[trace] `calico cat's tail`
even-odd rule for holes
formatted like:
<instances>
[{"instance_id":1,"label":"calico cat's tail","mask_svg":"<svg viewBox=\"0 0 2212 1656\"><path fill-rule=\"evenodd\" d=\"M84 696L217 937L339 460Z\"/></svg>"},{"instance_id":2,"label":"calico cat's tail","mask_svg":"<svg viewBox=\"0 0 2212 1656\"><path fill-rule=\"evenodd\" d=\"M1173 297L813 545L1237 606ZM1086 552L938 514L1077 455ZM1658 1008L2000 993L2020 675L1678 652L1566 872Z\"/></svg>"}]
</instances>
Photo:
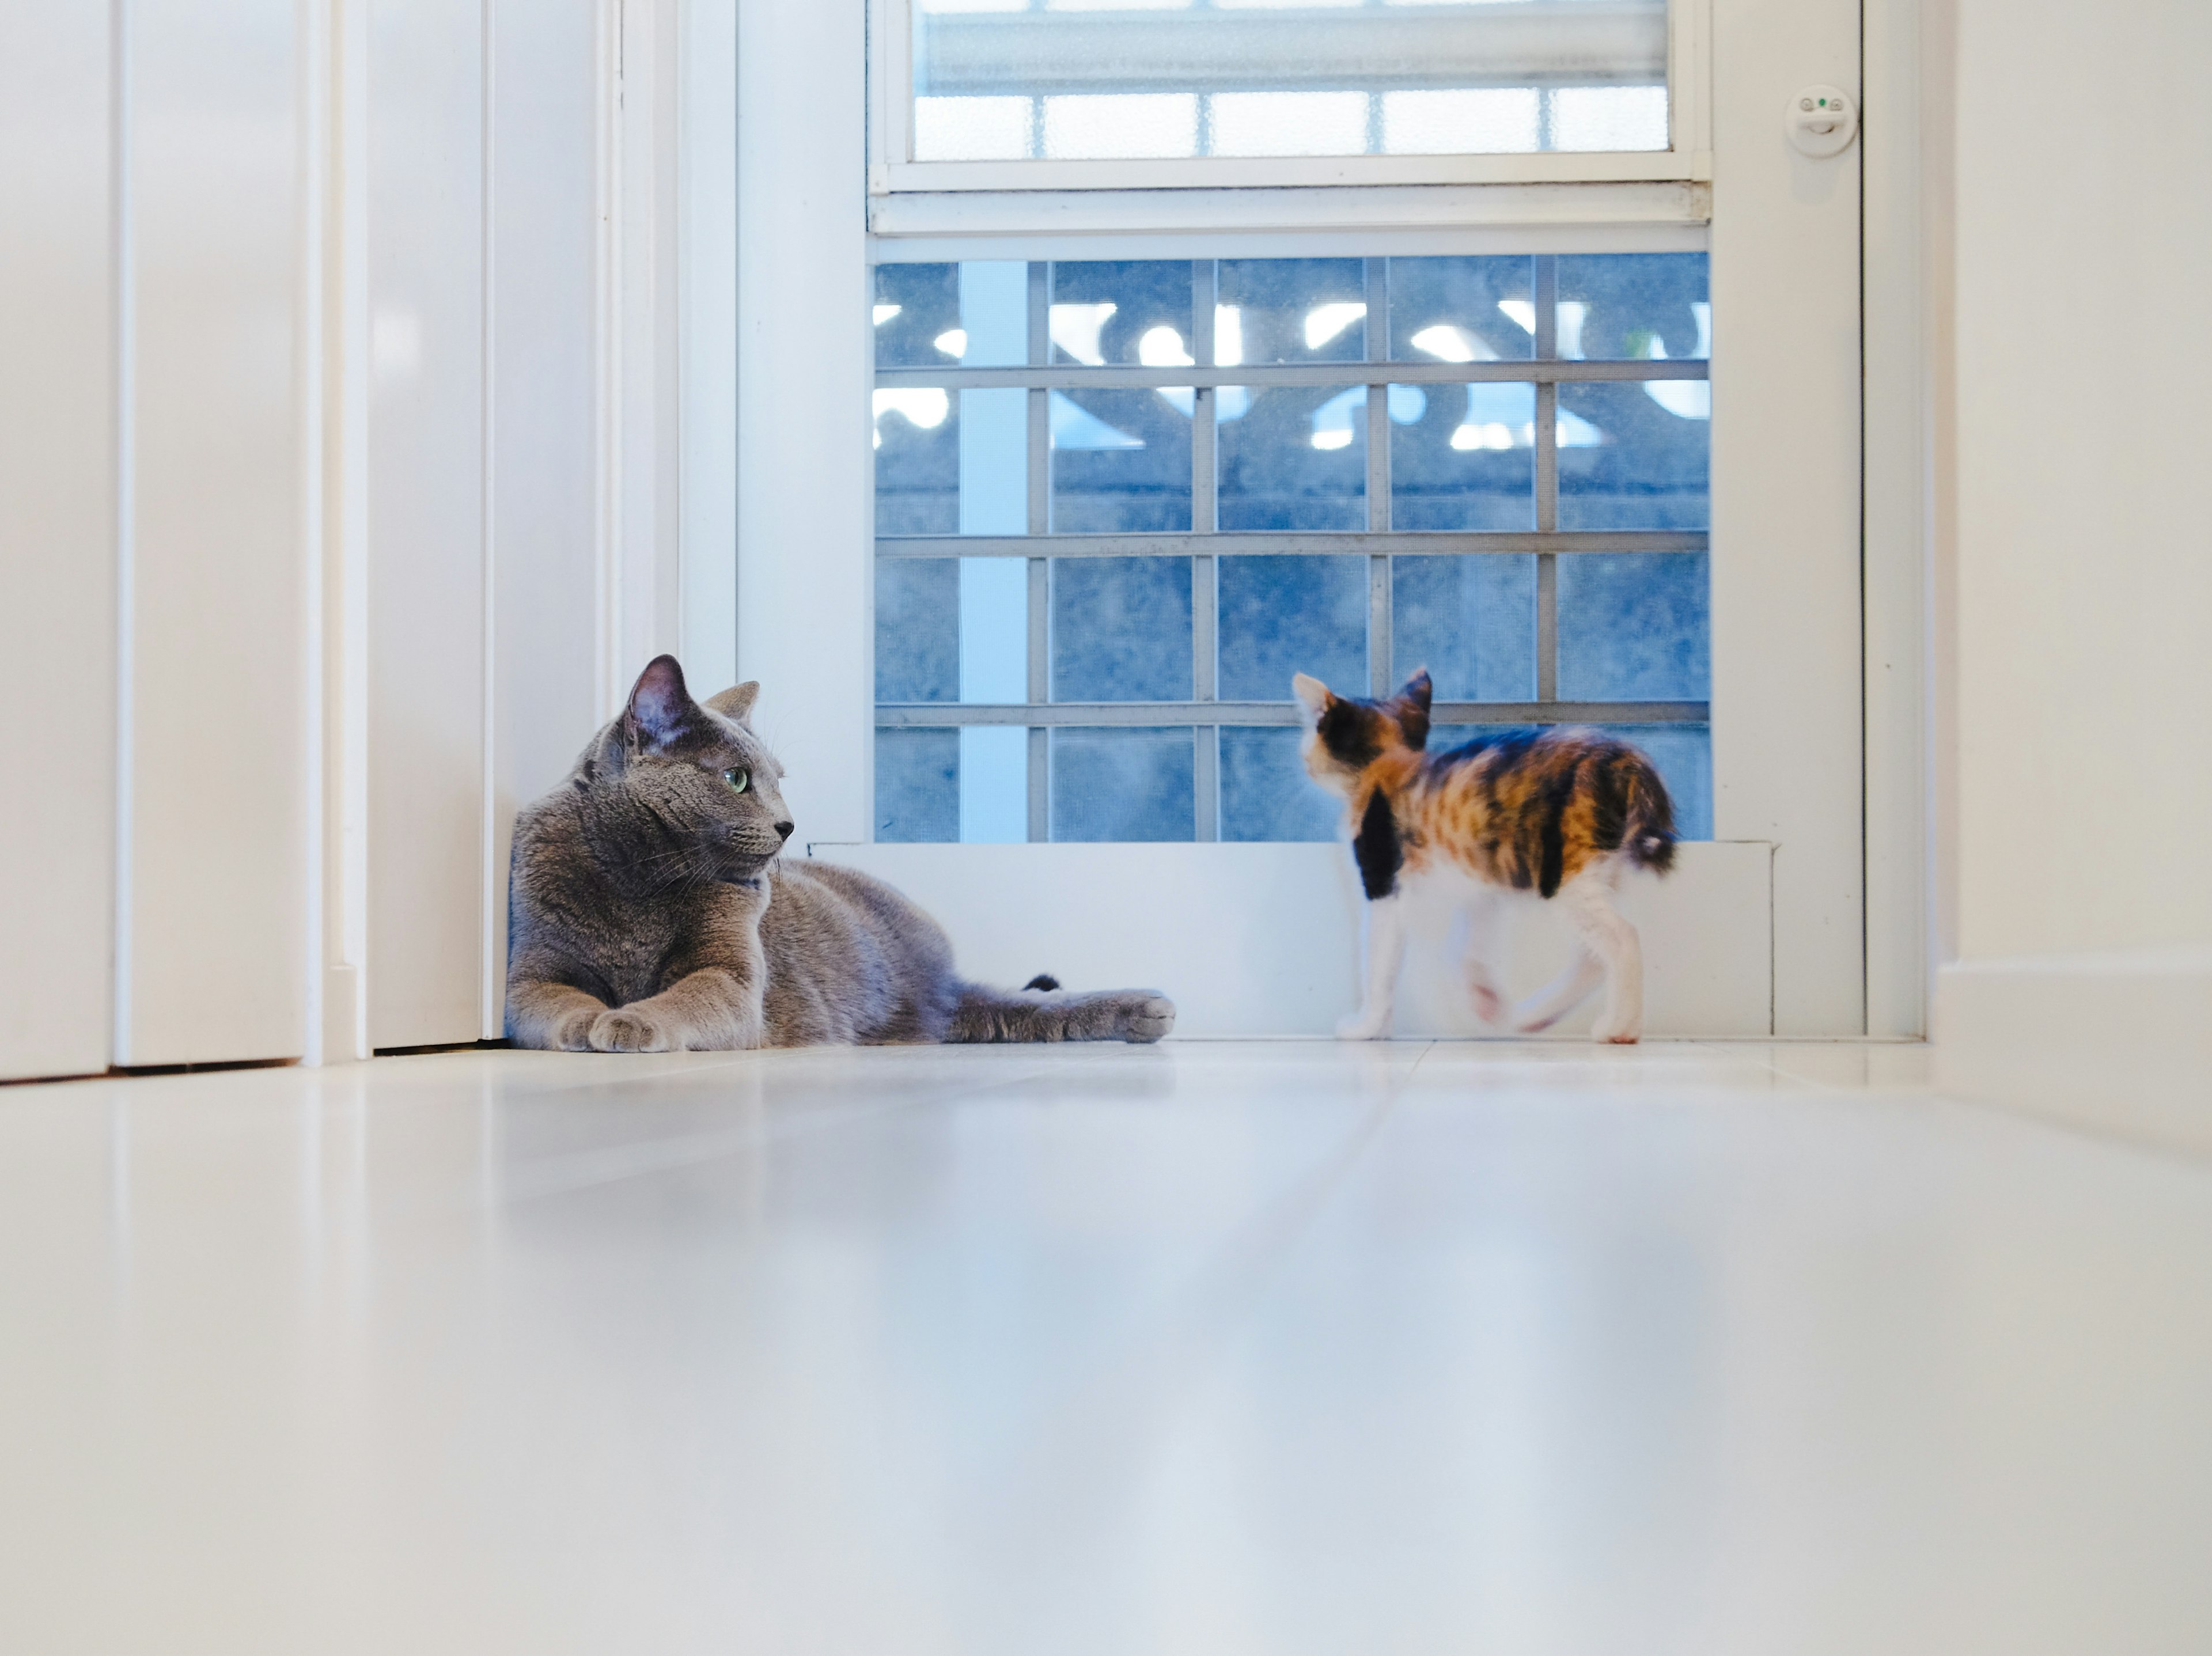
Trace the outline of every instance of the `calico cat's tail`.
<instances>
[{"instance_id":1,"label":"calico cat's tail","mask_svg":"<svg viewBox=\"0 0 2212 1656\"><path fill-rule=\"evenodd\" d=\"M1042 974L1021 992L1009 992L982 985L963 982L945 1040L953 1043L1024 1043L1116 1040L1142 1044L1158 1040L1174 1027L1174 1004L1155 991L1138 989L1075 993L1060 992L1057 980Z\"/></svg>"},{"instance_id":2,"label":"calico cat's tail","mask_svg":"<svg viewBox=\"0 0 2212 1656\"><path fill-rule=\"evenodd\" d=\"M1621 850L1632 865L1663 875L1673 868L1676 840L1670 796L1656 768L1642 753L1636 753L1633 762L1622 767L1619 779L1625 795L1625 826Z\"/></svg>"}]
</instances>

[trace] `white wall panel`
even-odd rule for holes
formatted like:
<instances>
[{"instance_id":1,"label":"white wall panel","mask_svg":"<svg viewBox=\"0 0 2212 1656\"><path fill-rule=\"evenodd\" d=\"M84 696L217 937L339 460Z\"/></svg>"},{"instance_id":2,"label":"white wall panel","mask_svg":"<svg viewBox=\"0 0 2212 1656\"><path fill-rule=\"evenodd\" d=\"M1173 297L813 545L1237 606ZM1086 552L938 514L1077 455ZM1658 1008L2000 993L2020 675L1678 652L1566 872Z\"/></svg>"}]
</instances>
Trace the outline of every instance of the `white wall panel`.
<instances>
[{"instance_id":1,"label":"white wall panel","mask_svg":"<svg viewBox=\"0 0 2212 1656\"><path fill-rule=\"evenodd\" d=\"M137 1064L283 1057L303 1051L305 1012L306 617L303 430L300 367L305 181L300 139L300 42L291 0L132 0L126 18L128 282L133 351L128 368L124 848L117 1061Z\"/></svg>"},{"instance_id":2,"label":"white wall panel","mask_svg":"<svg viewBox=\"0 0 2212 1656\"><path fill-rule=\"evenodd\" d=\"M1155 986L1176 999L1178 1036L1327 1035L1358 1000L1361 900L1348 852L1333 844L1112 845L885 845L813 846L824 860L851 864L893 883L946 925L965 976L1013 986L1048 971L1073 989ZM1647 966L1647 1029L1655 1035L1764 1035L1771 1029L1770 846L1688 842L1668 878L1632 877L1624 888L1622 910L1641 929ZM1452 942L1453 913L1435 907L1415 912L1396 1027L1399 1034L1488 1034L1467 1006ZM1534 901L1516 905L1503 966L1505 984L1516 997L1534 992L1565 965L1565 931ZM1561 1028L1586 1032L1595 1010L1587 1005Z\"/></svg>"},{"instance_id":3,"label":"white wall panel","mask_svg":"<svg viewBox=\"0 0 2212 1656\"><path fill-rule=\"evenodd\" d=\"M738 0L683 0L681 136L678 158L681 190L680 269L681 495L682 660L694 682L720 687L737 682L738 318L734 299L737 289L738 106L736 76Z\"/></svg>"},{"instance_id":4,"label":"white wall panel","mask_svg":"<svg viewBox=\"0 0 2212 1656\"><path fill-rule=\"evenodd\" d=\"M787 794L799 819L823 840L872 837L872 470L867 389L871 367L864 221L864 7L743 0L738 34L738 198L746 204L739 247L738 674L763 680L775 709L768 733L793 773Z\"/></svg>"},{"instance_id":5,"label":"white wall panel","mask_svg":"<svg viewBox=\"0 0 2212 1656\"><path fill-rule=\"evenodd\" d=\"M371 403L369 413L370 659L370 1033L378 1047L473 1040L483 1022L486 781L486 637L483 17L478 7L419 0L380 0L371 15L368 77Z\"/></svg>"},{"instance_id":6,"label":"white wall panel","mask_svg":"<svg viewBox=\"0 0 2212 1656\"><path fill-rule=\"evenodd\" d=\"M2014 6L1960 0L1956 115L1957 647L1960 834L1960 954L1968 959L2212 945L2212 864L2201 841L2212 807L2212 537L2204 510L2205 454L2212 443L2212 342L2200 315L2212 275L2212 215L2204 204L2212 128L2195 112L2212 39L2212 9L2132 0L2088 9ZM2035 345L2073 329L2096 343L2094 370L2063 386ZM2050 118L2014 135L1998 127L2019 86L2065 88Z\"/></svg>"},{"instance_id":7,"label":"white wall panel","mask_svg":"<svg viewBox=\"0 0 2212 1656\"><path fill-rule=\"evenodd\" d=\"M0 814L0 1077L100 1071L109 1064L112 937L115 659L111 40L108 8L75 5L14 8L0 57L0 704L30 741Z\"/></svg>"},{"instance_id":8,"label":"white wall panel","mask_svg":"<svg viewBox=\"0 0 2212 1656\"><path fill-rule=\"evenodd\" d=\"M495 679L489 955L502 968L507 864L514 814L563 777L600 719L595 664L599 646L597 379L598 142L597 7L593 0L495 0L492 44L492 528ZM484 1034L497 1034L498 996Z\"/></svg>"},{"instance_id":9,"label":"white wall panel","mask_svg":"<svg viewBox=\"0 0 2212 1656\"><path fill-rule=\"evenodd\" d=\"M1714 16L1712 627L1716 828L1723 837L1775 843L1775 1030L1785 1035L1854 1034L1864 1031L1861 569L1860 149L1818 161L1797 154L1783 136L1785 100L1810 82L1859 87L1859 7L1850 0L1715 0Z\"/></svg>"}]
</instances>

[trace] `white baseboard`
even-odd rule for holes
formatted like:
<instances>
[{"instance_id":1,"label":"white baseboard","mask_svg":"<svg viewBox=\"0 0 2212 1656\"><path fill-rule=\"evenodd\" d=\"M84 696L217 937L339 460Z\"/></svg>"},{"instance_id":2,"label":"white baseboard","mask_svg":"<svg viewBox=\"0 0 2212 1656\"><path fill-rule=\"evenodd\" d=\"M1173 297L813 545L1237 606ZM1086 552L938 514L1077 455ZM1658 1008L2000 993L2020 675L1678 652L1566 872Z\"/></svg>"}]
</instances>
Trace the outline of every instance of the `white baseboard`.
<instances>
[{"instance_id":1,"label":"white baseboard","mask_svg":"<svg viewBox=\"0 0 2212 1656\"><path fill-rule=\"evenodd\" d=\"M1938 1089L1953 1095L2002 1105L2096 1129L2201 1152L2212 1152L2212 949L2181 949L2126 954L2022 958L1955 963L1939 969L1934 1007L1935 1077Z\"/></svg>"}]
</instances>

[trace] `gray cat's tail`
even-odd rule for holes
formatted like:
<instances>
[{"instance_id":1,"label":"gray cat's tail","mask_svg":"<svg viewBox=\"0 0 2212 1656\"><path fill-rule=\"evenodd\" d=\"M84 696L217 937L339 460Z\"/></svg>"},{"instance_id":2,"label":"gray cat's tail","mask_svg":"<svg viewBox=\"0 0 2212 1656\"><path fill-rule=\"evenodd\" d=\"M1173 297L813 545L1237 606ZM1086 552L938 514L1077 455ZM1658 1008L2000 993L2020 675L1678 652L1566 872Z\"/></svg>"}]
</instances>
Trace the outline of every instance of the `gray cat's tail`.
<instances>
[{"instance_id":1,"label":"gray cat's tail","mask_svg":"<svg viewBox=\"0 0 2212 1656\"><path fill-rule=\"evenodd\" d=\"M1140 989L1073 993L1060 992L1056 980L1042 974L1021 992L1010 992L982 985L963 982L945 1040L951 1043L1025 1043L1116 1040L1142 1043L1157 1041L1171 1030L1176 1013L1172 1002L1155 991Z\"/></svg>"}]
</instances>

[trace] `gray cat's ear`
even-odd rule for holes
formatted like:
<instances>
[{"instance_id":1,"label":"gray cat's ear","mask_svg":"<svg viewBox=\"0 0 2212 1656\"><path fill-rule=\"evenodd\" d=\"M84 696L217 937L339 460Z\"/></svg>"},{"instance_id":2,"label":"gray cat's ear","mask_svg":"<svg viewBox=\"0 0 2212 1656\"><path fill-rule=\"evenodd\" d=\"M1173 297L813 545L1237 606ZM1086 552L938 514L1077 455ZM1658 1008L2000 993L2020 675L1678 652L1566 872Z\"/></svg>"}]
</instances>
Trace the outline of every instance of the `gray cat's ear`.
<instances>
[{"instance_id":1,"label":"gray cat's ear","mask_svg":"<svg viewBox=\"0 0 2212 1656\"><path fill-rule=\"evenodd\" d=\"M682 736L693 722L697 710L687 690L680 666L672 656L663 654L647 664L635 684L622 722L626 731L646 747L665 746Z\"/></svg>"},{"instance_id":2,"label":"gray cat's ear","mask_svg":"<svg viewBox=\"0 0 2212 1656\"><path fill-rule=\"evenodd\" d=\"M713 712L740 724L747 723L749 714L759 695L760 686L757 681L748 681L710 697L704 705Z\"/></svg>"},{"instance_id":3,"label":"gray cat's ear","mask_svg":"<svg viewBox=\"0 0 2212 1656\"><path fill-rule=\"evenodd\" d=\"M1325 684L1311 676L1300 672L1294 676L1293 683L1294 695L1303 708L1309 724L1318 720L1321 715L1335 698Z\"/></svg>"}]
</instances>

